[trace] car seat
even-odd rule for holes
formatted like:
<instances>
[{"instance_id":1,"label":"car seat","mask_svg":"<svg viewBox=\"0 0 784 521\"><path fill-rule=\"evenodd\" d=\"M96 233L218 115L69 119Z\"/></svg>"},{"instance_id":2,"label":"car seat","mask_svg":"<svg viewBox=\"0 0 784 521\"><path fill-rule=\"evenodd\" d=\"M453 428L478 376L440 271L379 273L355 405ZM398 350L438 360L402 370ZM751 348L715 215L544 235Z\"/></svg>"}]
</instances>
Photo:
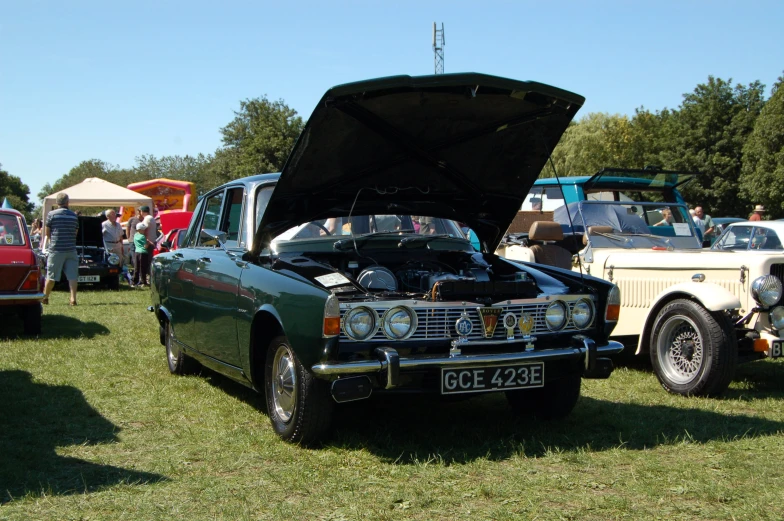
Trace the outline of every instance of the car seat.
<instances>
[{"instance_id":1,"label":"car seat","mask_svg":"<svg viewBox=\"0 0 784 521\"><path fill-rule=\"evenodd\" d=\"M529 241L543 241L542 244L536 244L531 246L531 250L537 263L568 269L572 269L572 254L566 249L560 246L553 244L546 244L544 241L560 241L564 238L562 229L559 223L544 221L535 221L531 226L529 230Z\"/></svg>"}]
</instances>

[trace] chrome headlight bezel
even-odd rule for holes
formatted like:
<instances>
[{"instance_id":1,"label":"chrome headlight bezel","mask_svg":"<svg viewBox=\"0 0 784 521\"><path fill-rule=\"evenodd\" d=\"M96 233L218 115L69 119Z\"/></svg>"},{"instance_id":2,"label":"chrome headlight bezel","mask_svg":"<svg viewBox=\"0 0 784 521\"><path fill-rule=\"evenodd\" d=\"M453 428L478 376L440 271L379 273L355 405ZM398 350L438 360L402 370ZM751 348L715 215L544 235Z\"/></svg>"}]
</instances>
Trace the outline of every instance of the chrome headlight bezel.
<instances>
[{"instance_id":1,"label":"chrome headlight bezel","mask_svg":"<svg viewBox=\"0 0 784 521\"><path fill-rule=\"evenodd\" d=\"M550 331L558 331L563 329L569 321L569 309L567 304L560 300L555 300L550 303L545 311L544 321L547 327ZM552 317L551 312L558 313L559 308L561 312L561 317L557 322L553 322L549 319Z\"/></svg>"},{"instance_id":2,"label":"chrome headlight bezel","mask_svg":"<svg viewBox=\"0 0 784 521\"><path fill-rule=\"evenodd\" d=\"M784 306L776 306L770 310L769 315L769 320L772 327L777 330L784 330Z\"/></svg>"},{"instance_id":3,"label":"chrome headlight bezel","mask_svg":"<svg viewBox=\"0 0 784 521\"><path fill-rule=\"evenodd\" d=\"M386 337L392 340L404 340L408 338L415 332L417 325L417 316L415 312L406 306L396 306L384 312L381 322L381 327L383 332ZM404 330L399 327L405 323L398 320L403 317L408 317L408 327Z\"/></svg>"},{"instance_id":4,"label":"chrome headlight bezel","mask_svg":"<svg viewBox=\"0 0 784 521\"><path fill-rule=\"evenodd\" d=\"M107 262L112 266L116 266L120 264L120 257L115 253L110 253L107 258Z\"/></svg>"},{"instance_id":5,"label":"chrome headlight bezel","mask_svg":"<svg viewBox=\"0 0 784 521\"><path fill-rule=\"evenodd\" d=\"M370 307L362 306L358 306L348 311L343 318L343 330L348 338L357 341L363 341L372 338L376 333L378 329L379 319L377 312ZM366 318L370 321L367 327L367 331L363 333L357 330L361 327L361 320Z\"/></svg>"},{"instance_id":6,"label":"chrome headlight bezel","mask_svg":"<svg viewBox=\"0 0 784 521\"><path fill-rule=\"evenodd\" d=\"M593 323L595 316L595 307L593 301L588 298L581 298L574 303L571 312L572 323L580 330L584 330L590 327ZM586 310L587 319L581 319L577 317L582 316L582 312L578 310L583 308L587 309Z\"/></svg>"},{"instance_id":7,"label":"chrome headlight bezel","mask_svg":"<svg viewBox=\"0 0 784 521\"><path fill-rule=\"evenodd\" d=\"M778 303L782 296L782 283L780 279L773 275L763 275L753 280L750 286L752 296L757 303L765 307L771 307Z\"/></svg>"}]
</instances>

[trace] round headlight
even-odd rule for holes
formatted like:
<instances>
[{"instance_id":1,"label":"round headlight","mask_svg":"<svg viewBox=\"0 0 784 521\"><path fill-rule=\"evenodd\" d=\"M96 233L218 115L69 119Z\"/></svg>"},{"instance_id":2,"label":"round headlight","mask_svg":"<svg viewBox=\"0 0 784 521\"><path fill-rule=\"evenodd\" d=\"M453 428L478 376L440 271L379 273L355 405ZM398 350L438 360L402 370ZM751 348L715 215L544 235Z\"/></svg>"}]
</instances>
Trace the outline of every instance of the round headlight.
<instances>
[{"instance_id":1,"label":"round headlight","mask_svg":"<svg viewBox=\"0 0 784 521\"><path fill-rule=\"evenodd\" d=\"M774 329L779 330L784 329L784 307L780 306L777 306L770 311L770 322Z\"/></svg>"},{"instance_id":2,"label":"round headlight","mask_svg":"<svg viewBox=\"0 0 784 521\"><path fill-rule=\"evenodd\" d=\"M406 338L412 334L416 326L416 316L413 311L406 307L401 306L392 308L385 313L382 320L383 330L386 336L391 339L400 340Z\"/></svg>"},{"instance_id":3,"label":"round headlight","mask_svg":"<svg viewBox=\"0 0 784 521\"><path fill-rule=\"evenodd\" d=\"M594 315L594 309L593 304L590 299L585 299L585 298L577 301L572 309L572 321L578 329L584 329L591 325Z\"/></svg>"},{"instance_id":4,"label":"round headlight","mask_svg":"<svg viewBox=\"0 0 784 521\"><path fill-rule=\"evenodd\" d=\"M782 284L778 277L771 275L765 275L755 279L751 285L751 292L754 299L760 304L767 307L775 305L780 299L782 295Z\"/></svg>"},{"instance_id":5,"label":"round headlight","mask_svg":"<svg viewBox=\"0 0 784 521\"><path fill-rule=\"evenodd\" d=\"M344 331L349 338L360 341L370 338L377 331L377 316L374 310L364 307L358 307L349 311L344 318Z\"/></svg>"},{"instance_id":6,"label":"round headlight","mask_svg":"<svg viewBox=\"0 0 784 521\"><path fill-rule=\"evenodd\" d=\"M111 253L108 257L107 259L108 263L115 266L119 264L120 260L119 256L115 253Z\"/></svg>"},{"instance_id":7,"label":"round headlight","mask_svg":"<svg viewBox=\"0 0 784 521\"><path fill-rule=\"evenodd\" d=\"M568 316L566 305L561 301L556 300L549 305L545 313L545 321L549 329L553 331L562 329L567 322Z\"/></svg>"}]
</instances>

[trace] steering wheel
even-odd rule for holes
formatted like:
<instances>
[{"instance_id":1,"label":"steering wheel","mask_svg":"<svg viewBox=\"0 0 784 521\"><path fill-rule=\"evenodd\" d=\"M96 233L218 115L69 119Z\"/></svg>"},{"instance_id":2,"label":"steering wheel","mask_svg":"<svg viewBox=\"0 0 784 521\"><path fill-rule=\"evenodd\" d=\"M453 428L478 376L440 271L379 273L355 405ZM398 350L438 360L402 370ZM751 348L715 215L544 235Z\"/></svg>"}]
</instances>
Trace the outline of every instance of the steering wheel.
<instances>
[{"instance_id":1,"label":"steering wheel","mask_svg":"<svg viewBox=\"0 0 784 521\"><path fill-rule=\"evenodd\" d=\"M323 231L327 236L331 236L332 234L325 226L319 223L315 222L310 222L309 224L317 227Z\"/></svg>"}]
</instances>

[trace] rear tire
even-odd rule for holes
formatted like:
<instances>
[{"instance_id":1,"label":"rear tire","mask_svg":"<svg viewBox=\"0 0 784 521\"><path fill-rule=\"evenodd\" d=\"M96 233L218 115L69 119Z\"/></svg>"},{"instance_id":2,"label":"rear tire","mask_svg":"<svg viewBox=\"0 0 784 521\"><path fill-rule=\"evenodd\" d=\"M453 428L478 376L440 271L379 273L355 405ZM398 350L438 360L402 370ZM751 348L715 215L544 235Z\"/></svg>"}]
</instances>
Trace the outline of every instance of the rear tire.
<instances>
[{"instance_id":1,"label":"rear tire","mask_svg":"<svg viewBox=\"0 0 784 521\"><path fill-rule=\"evenodd\" d=\"M545 420L555 420L567 417L575 407L579 399L582 379L581 374L575 373L547 383L544 387L532 389L506 391L507 400L511 408L517 413L523 415L532 415Z\"/></svg>"},{"instance_id":2,"label":"rear tire","mask_svg":"<svg viewBox=\"0 0 784 521\"><path fill-rule=\"evenodd\" d=\"M25 306L21 311L24 333L28 335L40 335L42 328L42 303L36 303L36 304Z\"/></svg>"},{"instance_id":3,"label":"rear tire","mask_svg":"<svg viewBox=\"0 0 784 521\"><path fill-rule=\"evenodd\" d=\"M717 396L727 389L735 373L738 361L738 345L730 324L726 318L718 313L712 313L699 304L690 300L680 299L667 304L659 313L652 328L650 355L653 368L663 388L672 393L687 396Z\"/></svg>"},{"instance_id":4,"label":"rear tire","mask_svg":"<svg viewBox=\"0 0 784 521\"><path fill-rule=\"evenodd\" d=\"M183 352L179 344L174 340L171 329L171 324L167 321L164 327L165 331L165 345L168 367L172 374L183 375L196 373L198 367L198 363Z\"/></svg>"},{"instance_id":5,"label":"rear tire","mask_svg":"<svg viewBox=\"0 0 784 521\"><path fill-rule=\"evenodd\" d=\"M268 414L274 430L279 437L288 442L308 445L321 441L330 429L334 407L327 382L318 379L308 372L299 361L285 336L278 336L272 340L267 351L265 370L265 390Z\"/></svg>"}]
</instances>

